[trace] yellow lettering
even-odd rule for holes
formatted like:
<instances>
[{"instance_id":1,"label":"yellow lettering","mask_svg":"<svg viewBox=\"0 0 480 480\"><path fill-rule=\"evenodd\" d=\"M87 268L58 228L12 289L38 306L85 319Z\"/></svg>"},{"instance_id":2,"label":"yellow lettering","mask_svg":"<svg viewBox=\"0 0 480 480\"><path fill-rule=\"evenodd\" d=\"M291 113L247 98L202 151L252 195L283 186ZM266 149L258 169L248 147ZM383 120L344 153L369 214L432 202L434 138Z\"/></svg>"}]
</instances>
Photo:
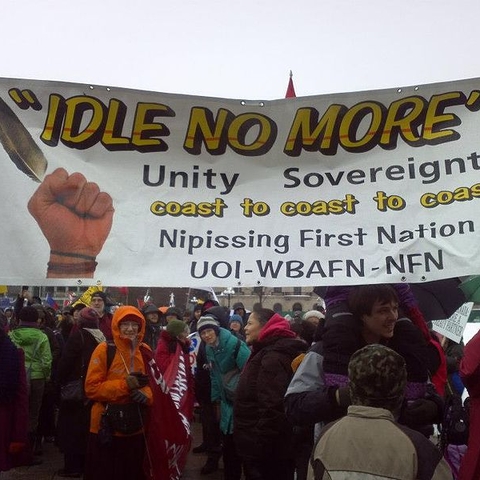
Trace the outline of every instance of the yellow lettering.
<instances>
[{"instance_id":1,"label":"yellow lettering","mask_svg":"<svg viewBox=\"0 0 480 480\"><path fill-rule=\"evenodd\" d=\"M394 147L397 142L397 134L400 134L409 145L416 145L422 138L416 134L413 126L418 123L418 119L422 118L426 102L422 97L415 96L401 99L392 103L388 111L383 131L378 143L388 148Z\"/></svg>"},{"instance_id":2,"label":"yellow lettering","mask_svg":"<svg viewBox=\"0 0 480 480\"><path fill-rule=\"evenodd\" d=\"M339 137L340 143L347 151L356 150L362 151L366 146L375 142L375 137L382 124L383 111L381 105L375 102L364 102L356 105L347 111L342 120L340 127L340 132ZM367 115L371 115L370 125L361 127L365 129L363 136L356 138L362 121Z\"/></svg>"},{"instance_id":3,"label":"yellow lettering","mask_svg":"<svg viewBox=\"0 0 480 480\"><path fill-rule=\"evenodd\" d=\"M99 132L104 116L104 110L105 106L98 100L92 97L76 96L78 97L72 97L65 102L66 106L65 120L62 135L62 140L67 144L80 144L88 141ZM90 119L86 125L82 127L82 123L86 117L85 112L90 112Z\"/></svg>"},{"instance_id":4,"label":"yellow lettering","mask_svg":"<svg viewBox=\"0 0 480 480\"><path fill-rule=\"evenodd\" d=\"M184 149L193 154L200 155L202 143L204 143L207 150L212 153L219 154L224 153L226 148L226 143L227 121L229 124L233 117L232 113L225 109L219 109L215 120L212 112L206 108L194 107L191 110L189 123L184 144Z\"/></svg>"},{"instance_id":5,"label":"yellow lettering","mask_svg":"<svg viewBox=\"0 0 480 480\"><path fill-rule=\"evenodd\" d=\"M289 132L284 149L285 153L291 156L299 156L302 150L313 151L324 151L333 154L336 152L338 139L337 127L336 126L342 112L347 109L341 105L330 105L320 120L318 122L318 111L313 108L302 108L298 109Z\"/></svg>"},{"instance_id":6,"label":"yellow lettering","mask_svg":"<svg viewBox=\"0 0 480 480\"><path fill-rule=\"evenodd\" d=\"M318 200L312 203L305 201L300 201L296 203L290 201L282 203L280 207L280 212L286 216L291 217L299 215L302 216L318 215L341 214L346 213L355 214L355 206L360 202L351 194L346 194L344 199L333 199L328 201L322 200Z\"/></svg>"},{"instance_id":7,"label":"yellow lettering","mask_svg":"<svg viewBox=\"0 0 480 480\"><path fill-rule=\"evenodd\" d=\"M451 129L441 130L443 126L457 125L461 122L455 114L442 114L444 105L446 106L459 103L456 100L466 101L462 92L452 92L439 95L434 95L430 100L427 111L423 131L423 137L430 143L435 144L446 141L449 136L449 141L455 140L459 138L459 134L455 131Z\"/></svg>"},{"instance_id":8,"label":"yellow lettering","mask_svg":"<svg viewBox=\"0 0 480 480\"><path fill-rule=\"evenodd\" d=\"M188 201L181 204L179 202L173 201L168 202L158 201L153 202L150 207L150 212L155 215L160 216L171 216L176 217L180 216L193 217L204 217L206 218L214 216L219 217L223 217L224 211L228 207L221 198L217 198L212 202L199 202L198 204Z\"/></svg>"},{"instance_id":9,"label":"yellow lettering","mask_svg":"<svg viewBox=\"0 0 480 480\"><path fill-rule=\"evenodd\" d=\"M169 148L163 140L151 137L155 136L167 136L170 132L164 124L152 122L155 117L161 115L168 115L172 117L173 113L169 107L164 105L152 103L138 103L133 124L132 139L133 144L141 149L145 149L149 150L153 147L155 151L166 150Z\"/></svg>"}]
</instances>

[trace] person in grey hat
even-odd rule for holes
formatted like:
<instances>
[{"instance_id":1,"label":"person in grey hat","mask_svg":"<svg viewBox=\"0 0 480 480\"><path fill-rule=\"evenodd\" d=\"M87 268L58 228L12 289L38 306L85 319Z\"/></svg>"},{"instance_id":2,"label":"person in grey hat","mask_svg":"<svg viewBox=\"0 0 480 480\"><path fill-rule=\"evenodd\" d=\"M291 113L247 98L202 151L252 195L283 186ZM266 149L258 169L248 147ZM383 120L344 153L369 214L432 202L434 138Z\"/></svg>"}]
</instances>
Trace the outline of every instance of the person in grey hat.
<instances>
[{"instance_id":1,"label":"person in grey hat","mask_svg":"<svg viewBox=\"0 0 480 480\"><path fill-rule=\"evenodd\" d=\"M245 308L244 304L242 302L238 302L233 304L232 309L233 314L239 315L242 319L245 326L247 322L250 314Z\"/></svg>"},{"instance_id":2,"label":"person in grey hat","mask_svg":"<svg viewBox=\"0 0 480 480\"><path fill-rule=\"evenodd\" d=\"M112 315L108 312L106 308L107 300L107 295L102 291L95 291L91 296L90 306L96 310L99 316L99 328L103 333L107 340L108 341L112 341L113 337L111 325L112 325Z\"/></svg>"},{"instance_id":3,"label":"person in grey hat","mask_svg":"<svg viewBox=\"0 0 480 480\"><path fill-rule=\"evenodd\" d=\"M233 402L227 393L225 378L228 374L241 371L246 363L250 353L250 349L245 343L238 339L227 329L220 327L220 323L214 318L208 315L203 315L197 323L197 331L205 345L206 364L209 371L211 382L211 402L216 405L219 412L220 423L219 427L222 434L222 449L225 478L231 480L240 480L242 473L241 459L237 455L233 439ZM210 473L216 470L215 458L209 457L201 472L203 474Z\"/></svg>"},{"instance_id":4,"label":"person in grey hat","mask_svg":"<svg viewBox=\"0 0 480 480\"><path fill-rule=\"evenodd\" d=\"M206 342L201 340L199 332L197 332L200 338L200 342L196 358L195 381L195 393L196 399L199 405L202 428L202 443L192 449L192 453L207 453L207 460L200 472L203 476L217 471L219 460L222 454L221 439L221 435L218 418L216 404L212 402L211 391L210 365L206 353ZM196 322L196 327L203 318L205 325L205 316L215 322L213 327L219 327L220 323L212 314L202 314Z\"/></svg>"},{"instance_id":5,"label":"person in grey hat","mask_svg":"<svg viewBox=\"0 0 480 480\"><path fill-rule=\"evenodd\" d=\"M396 418L403 400L407 378L407 373L403 357L388 347L378 344L369 344L352 355L348 367L349 386L351 402L346 416L326 426L322 431L313 452L309 467L308 480L323 480L327 478L358 478L365 476L380 479L412 480L421 478L427 480L451 480L452 474L441 453L430 440L420 433L396 422Z\"/></svg>"},{"instance_id":6,"label":"person in grey hat","mask_svg":"<svg viewBox=\"0 0 480 480\"><path fill-rule=\"evenodd\" d=\"M151 348L154 352L157 347L161 332L163 327L160 321L160 312L157 306L153 304L148 304L142 309L142 313L146 321L146 329L145 331L144 342L147 343Z\"/></svg>"}]
</instances>

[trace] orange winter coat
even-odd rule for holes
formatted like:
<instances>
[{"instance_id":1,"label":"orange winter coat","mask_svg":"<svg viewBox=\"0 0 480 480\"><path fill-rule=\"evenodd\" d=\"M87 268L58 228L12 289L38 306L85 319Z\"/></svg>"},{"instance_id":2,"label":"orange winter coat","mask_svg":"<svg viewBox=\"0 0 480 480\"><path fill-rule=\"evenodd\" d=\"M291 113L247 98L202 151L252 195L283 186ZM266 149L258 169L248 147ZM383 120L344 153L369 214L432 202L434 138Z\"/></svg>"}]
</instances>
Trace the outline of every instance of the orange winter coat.
<instances>
[{"instance_id":1,"label":"orange winter coat","mask_svg":"<svg viewBox=\"0 0 480 480\"><path fill-rule=\"evenodd\" d=\"M107 343L103 342L99 344L92 354L85 381L85 393L88 398L94 401L91 412L90 432L98 433L100 425L101 416L105 409L106 403L126 404L131 402L130 391L127 385L126 378L131 371L146 373L146 368L139 347L143 339L145 331L145 319L137 308L130 306L125 306L117 309L112 320L112 327L113 339L116 346L116 352L110 367L107 372ZM128 315L138 317L140 324L136 341L132 343L131 339L120 337L119 323ZM149 385L140 389L149 399L149 406L153 401L153 395ZM142 348L150 348L144 343ZM115 435L123 436L116 432Z\"/></svg>"}]
</instances>

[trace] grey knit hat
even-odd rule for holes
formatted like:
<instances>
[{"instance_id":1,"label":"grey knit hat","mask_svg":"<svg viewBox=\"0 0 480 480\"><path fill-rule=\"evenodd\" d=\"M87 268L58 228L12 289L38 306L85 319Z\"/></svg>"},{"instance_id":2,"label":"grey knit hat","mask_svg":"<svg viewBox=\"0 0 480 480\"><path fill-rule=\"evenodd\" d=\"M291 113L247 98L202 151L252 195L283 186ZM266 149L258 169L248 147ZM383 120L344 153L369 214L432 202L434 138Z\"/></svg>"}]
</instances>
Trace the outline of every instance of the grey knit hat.
<instances>
[{"instance_id":1,"label":"grey knit hat","mask_svg":"<svg viewBox=\"0 0 480 480\"><path fill-rule=\"evenodd\" d=\"M219 335L219 323L217 320L210 316L203 316L201 317L200 317L197 323L197 330L199 334L201 334L203 330L209 329L209 328L214 330L217 336Z\"/></svg>"}]
</instances>

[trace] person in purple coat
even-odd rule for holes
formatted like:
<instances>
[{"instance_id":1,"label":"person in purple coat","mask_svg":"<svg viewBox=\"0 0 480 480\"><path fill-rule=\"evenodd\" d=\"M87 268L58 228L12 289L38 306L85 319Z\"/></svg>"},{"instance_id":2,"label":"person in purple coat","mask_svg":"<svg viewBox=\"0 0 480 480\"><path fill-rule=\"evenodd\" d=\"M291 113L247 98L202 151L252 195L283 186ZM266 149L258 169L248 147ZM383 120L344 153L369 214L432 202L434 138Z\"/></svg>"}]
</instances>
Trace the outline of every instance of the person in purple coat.
<instances>
[{"instance_id":1,"label":"person in purple coat","mask_svg":"<svg viewBox=\"0 0 480 480\"><path fill-rule=\"evenodd\" d=\"M24 355L23 350L17 348L3 329L0 329L0 472L25 463L24 458L27 443L28 417L28 398Z\"/></svg>"}]
</instances>

